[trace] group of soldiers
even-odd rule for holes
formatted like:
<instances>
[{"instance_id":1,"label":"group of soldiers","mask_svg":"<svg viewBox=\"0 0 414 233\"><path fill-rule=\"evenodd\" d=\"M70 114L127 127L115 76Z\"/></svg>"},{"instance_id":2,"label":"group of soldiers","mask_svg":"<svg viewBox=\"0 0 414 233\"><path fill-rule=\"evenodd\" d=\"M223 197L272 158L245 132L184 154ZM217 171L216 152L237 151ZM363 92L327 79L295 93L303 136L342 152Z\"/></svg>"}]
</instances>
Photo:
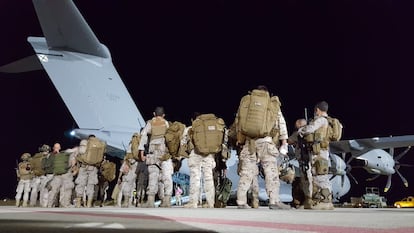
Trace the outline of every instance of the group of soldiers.
<instances>
[{"instance_id":1,"label":"group of soldiers","mask_svg":"<svg viewBox=\"0 0 414 233\"><path fill-rule=\"evenodd\" d=\"M153 118L147 121L141 132L133 135L129 148L119 171L119 175L112 196L117 206L130 207L135 199L138 207L154 208L156 199L161 200L160 207L171 207L174 186L172 177L183 158L188 158L190 173L189 202L184 205L185 208L198 208L200 204L200 189L205 190L205 202L203 207L212 208L226 205L217 205L217 174L225 175L225 163L230 149L237 149L239 162L238 171L240 178L237 191L237 205L239 209L258 208L258 176L260 171L264 176L269 209L290 209L291 206L281 202L279 195L280 181L280 160L288 153L288 143L293 146L301 166L297 188L303 197L296 206L311 209L333 210L332 197L332 185L328 177L329 157L327 134L328 124L327 118L328 105L324 100L316 104L314 110L314 119L310 122L297 121L295 134L288 135L286 122L281 110L279 99L271 97L266 86L259 86L251 92L261 97L257 98L249 94L242 98L236 117L231 127L227 128L223 120L213 114L205 114L195 113L191 119L192 125L185 127L180 137L178 155L172 156L169 150L165 136L171 122L165 119L164 107L155 107ZM36 206L37 194L40 190L40 205L44 207L62 206L60 207L91 207L100 189L104 194L112 178L100 179L98 174L103 163L109 162L105 159L91 165L82 158L89 140L82 140L79 146L60 153L60 145L55 144L51 152L45 147L39 148L43 158L41 163L45 174L36 174L23 166L23 162L29 164L34 159L27 153L22 155L18 170L19 182L16 192L16 206L27 206L30 192L30 206ZM265 111L273 113L265 116L257 116L261 110L256 110L256 119L246 119L245 101L260 101L263 96L270 98L265 102L273 105ZM252 126L257 123L261 124L272 119L255 132ZM253 193L252 201L248 203L248 193ZM50 157L54 157L53 161L49 163ZM138 138L134 146L134 138ZM294 174L288 179L293 180ZM23 203L20 202L23 193Z\"/></svg>"},{"instance_id":2,"label":"group of soldiers","mask_svg":"<svg viewBox=\"0 0 414 233\"><path fill-rule=\"evenodd\" d=\"M81 206L92 207L93 202L98 199L103 200L109 185L109 180L105 177L107 165L112 163L111 169L115 168L114 163L107 160L104 155L105 144L98 139L94 135L90 135L87 139L81 140L79 146L61 151L60 143L54 143L52 150L49 145L44 144L39 148L39 152L31 156L30 152L22 154L16 170L18 181L15 198L17 207L34 207L38 206L45 207L79 207ZM95 145L95 150L100 150L92 154L102 154L101 157L98 155L95 161L88 159L85 155L88 149L88 143ZM101 146L96 146L95 142L101 143Z\"/></svg>"}]
</instances>

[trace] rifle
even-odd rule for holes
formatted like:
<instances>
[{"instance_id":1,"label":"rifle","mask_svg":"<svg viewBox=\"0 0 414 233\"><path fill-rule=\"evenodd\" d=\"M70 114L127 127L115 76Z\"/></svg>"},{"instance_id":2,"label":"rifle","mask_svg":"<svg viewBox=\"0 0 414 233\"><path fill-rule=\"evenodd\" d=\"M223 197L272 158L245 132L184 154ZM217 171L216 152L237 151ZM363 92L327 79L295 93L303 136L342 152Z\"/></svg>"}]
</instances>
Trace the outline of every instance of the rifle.
<instances>
[{"instance_id":1,"label":"rifle","mask_svg":"<svg viewBox=\"0 0 414 233\"><path fill-rule=\"evenodd\" d=\"M309 146L306 142L306 141L302 136L298 134L298 146L300 150L300 157L299 166L308 180L310 179L307 176L308 173L307 173L311 159L312 153L311 155L312 148L309 148ZM305 115L305 119L308 125L307 108L305 108L304 111Z\"/></svg>"}]
</instances>

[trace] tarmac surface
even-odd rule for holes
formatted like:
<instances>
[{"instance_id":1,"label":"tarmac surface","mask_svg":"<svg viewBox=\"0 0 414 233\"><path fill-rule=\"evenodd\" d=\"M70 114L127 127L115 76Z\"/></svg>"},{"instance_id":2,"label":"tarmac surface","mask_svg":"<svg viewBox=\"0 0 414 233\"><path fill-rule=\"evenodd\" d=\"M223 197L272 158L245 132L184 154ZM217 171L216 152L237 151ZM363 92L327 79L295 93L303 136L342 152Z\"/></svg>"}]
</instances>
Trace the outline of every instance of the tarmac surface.
<instances>
[{"instance_id":1,"label":"tarmac surface","mask_svg":"<svg viewBox=\"0 0 414 233\"><path fill-rule=\"evenodd\" d=\"M414 232L414 209L380 208L338 208L328 211L306 210L301 209L283 210L271 210L267 207L263 206L258 209L238 209L234 206L220 209L211 209L205 208L189 209L181 207L163 208L118 208L111 206L88 208L18 208L11 206L0 206L0 233L7 232L43 233L56 232L60 233L69 232L152 232L224 232L228 233L239 232L281 232L296 233L301 232L342 233L407 233Z\"/></svg>"}]
</instances>

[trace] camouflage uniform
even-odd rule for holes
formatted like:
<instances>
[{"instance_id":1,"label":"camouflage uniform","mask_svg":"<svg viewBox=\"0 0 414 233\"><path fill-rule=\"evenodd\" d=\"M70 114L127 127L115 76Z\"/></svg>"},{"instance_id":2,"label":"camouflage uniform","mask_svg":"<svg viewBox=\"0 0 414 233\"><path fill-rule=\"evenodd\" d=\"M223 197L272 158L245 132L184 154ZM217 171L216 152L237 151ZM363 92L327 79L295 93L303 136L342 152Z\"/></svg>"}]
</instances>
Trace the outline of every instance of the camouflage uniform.
<instances>
[{"instance_id":1,"label":"camouflage uniform","mask_svg":"<svg viewBox=\"0 0 414 233\"><path fill-rule=\"evenodd\" d=\"M80 162L78 158L80 165L78 174L75 180L76 188L75 186L76 198L76 207L80 207L81 200L86 192L87 202L87 207L91 208L95 190L95 187L98 183L98 167L94 165L89 165L85 163ZM86 151L87 140L83 139L85 140L81 140L79 148L79 152L76 157L78 157L85 153Z\"/></svg>"},{"instance_id":2,"label":"camouflage uniform","mask_svg":"<svg viewBox=\"0 0 414 233\"><path fill-rule=\"evenodd\" d=\"M17 176L19 179L18 185L17 185L15 198L16 202L16 206L19 207L20 205L20 201L23 194L23 207L27 207L28 202L29 198L29 194L31 190L31 183L33 175L31 170L30 168L30 164L29 160L31 156L29 153L24 153L21 157L21 161L18 165L17 172Z\"/></svg>"},{"instance_id":3,"label":"camouflage uniform","mask_svg":"<svg viewBox=\"0 0 414 233\"><path fill-rule=\"evenodd\" d=\"M166 130L169 126L168 122L161 116L157 116L148 121L141 133L141 140L138 148L142 153L145 149L145 145L149 142L148 153L146 156L146 163L148 166L148 171L149 177L147 191L148 199L145 207L154 207L155 196L157 192L163 203L162 207L170 207L173 188L172 173L173 175L173 166L171 158L165 157L168 153L167 147L166 147L164 135ZM160 181L163 185L163 190L158 189ZM152 135L150 139L148 139L148 135Z\"/></svg>"},{"instance_id":4,"label":"camouflage uniform","mask_svg":"<svg viewBox=\"0 0 414 233\"><path fill-rule=\"evenodd\" d=\"M40 185L40 196L39 198L41 207L47 207L48 203L50 188L50 183L53 178L53 166L56 153L52 152L48 154L42 160L42 167L45 172L45 176Z\"/></svg>"},{"instance_id":5,"label":"camouflage uniform","mask_svg":"<svg viewBox=\"0 0 414 233\"><path fill-rule=\"evenodd\" d=\"M36 206L39 195L39 193L41 189L41 184L42 184L44 179L46 179L46 178L45 174L40 174L36 175L34 172L33 176L34 174L33 180L32 178L30 197L30 205L31 207L35 207ZM42 160L49 152L45 151L47 152L40 152L38 153L42 153Z\"/></svg>"},{"instance_id":6,"label":"camouflage uniform","mask_svg":"<svg viewBox=\"0 0 414 233\"><path fill-rule=\"evenodd\" d=\"M131 158L132 159L127 159L122 165L119 172L123 174L121 178L122 180L120 187L120 191L118 195L117 201L117 205L120 207L130 207L133 194L133 190L135 189L136 183L136 172L137 164L138 164L136 160ZM123 203L121 203L122 201L123 199Z\"/></svg>"},{"instance_id":7,"label":"camouflage uniform","mask_svg":"<svg viewBox=\"0 0 414 233\"><path fill-rule=\"evenodd\" d=\"M197 204L201 193L201 187L200 183L202 178L203 188L205 192L205 196L208 208L214 208L215 202L215 186L214 182L213 171L216 166L216 154L209 154L205 156L197 154L193 148L189 154L188 163L190 174L190 179L189 202L184 207L191 208L197 208ZM191 140L189 133L192 127L190 126L184 130L181 142L181 146L186 146ZM224 144L226 144L228 139L227 130L225 130L223 141Z\"/></svg>"},{"instance_id":8,"label":"camouflage uniform","mask_svg":"<svg viewBox=\"0 0 414 233\"><path fill-rule=\"evenodd\" d=\"M306 199L305 204L305 208L310 209L333 209L332 200L332 184L329 179L329 175L327 171L330 162L329 159L329 144L324 145L319 142L325 141L326 138L328 125L327 114L323 113L321 116L317 116L306 126L299 129L299 134L304 135L306 141L306 135L312 135L312 141L306 143L312 143L312 158L309 168L307 172L309 179L305 181L304 188L304 192ZM326 174L318 174L316 167L320 161L326 164ZM326 203L326 207L320 207L325 203Z\"/></svg>"},{"instance_id":9,"label":"camouflage uniform","mask_svg":"<svg viewBox=\"0 0 414 233\"><path fill-rule=\"evenodd\" d=\"M213 170L216 165L215 158L215 154L210 154L206 156L198 155L192 150L189 156L188 160L188 164L190 172L190 185L189 196L190 200L188 204L185 205L185 207L193 208L197 208L197 205L200 194L200 188L201 176L203 173L203 181L205 193L205 196L208 208L214 208L215 196L215 191L213 175Z\"/></svg>"},{"instance_id":10,"label":"camouflage uniform","mask_svg":"<svg viewBox=\"0 0 414 233\"><path fill-rule=\"evenodd\" d=\"M252 173L253 175L252 181L249 188L247 192L251 194L251 202L252 208L258 208L259 206L259 189L258 178L259 172L258 165L255 163L248 163L248 165L244 166L242 165L243 161L244 160L239 160L238 165L238 174L239 176L243 176L245 177L251 175L246 173ZM247 203L248 196L242 195L240 197L241 201L242 199L244 200L239 202L241 203Z\"/></svg>"},{"instance_id":11,"label":"camouflage uniform","mask_svg":"<svg viewBox=\"0 0 414 233\"><path fill-rule=\"evenodd\" d=\"M247 137L239 156L239 160L242 163L237 193L237 203L240 208L250 208L247 204L247 192L251 186L256 174L253 167L260 163L264 170L265 178L266 191L269 198L269 208L274 209L287 209L288 206L280 202L279 193L280 184L279 179L279 171L277 163L277 156L279 156L279 151L271 136L267 136L263 138L253 139ZM279 112L274 128L279 130L279 140L286 140L288 137L287 129L285 120L281 112Z\"/></svg>"},{"instance_id":12,"label":"camouflage uniform","mask_svg":"<svg viewBox=\"0 0 414 233\"><path fill-rule=\"evenodd\" d=\"M49 196L47 207L54 207L55 201L59 194L59 207L71 207L71 203L72 191L75 185L74 185L72 172L70 168L71 168L75 159L73 153L70 156L68 152L62 152L57 154L55 158L54 173L55 173L51 182L51 190ZM66 166L67 170L66 172L62 174L56 173L56 161L58 161L58 156L67 156Z\"/></svg>"}]
</instances>

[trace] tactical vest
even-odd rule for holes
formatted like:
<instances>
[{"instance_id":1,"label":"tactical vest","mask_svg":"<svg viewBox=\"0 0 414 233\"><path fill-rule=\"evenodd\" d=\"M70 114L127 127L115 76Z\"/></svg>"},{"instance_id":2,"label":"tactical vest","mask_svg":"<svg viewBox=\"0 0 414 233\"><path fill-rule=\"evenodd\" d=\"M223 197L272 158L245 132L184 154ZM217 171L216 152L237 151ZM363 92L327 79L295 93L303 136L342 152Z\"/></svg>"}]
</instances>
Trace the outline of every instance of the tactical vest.
<instances>
[{"instance_id":1,"label":"tactical vest","mask_svg":"<svg viewBox=\"0 0 414 233\"><path fill-rule=\"evenodd\" d=\"M29 180L33 177L30 165L31 164L27 161L23 161L18 164L18 168L19 176L21 180Z\"/></svg>"},{"instance_id":2,"label":"tactical vest","mask_svg":"<svg viewBox=\"0 0 414 233\"><path fill-rule=\"evenodd\" d=\"M311 147L312 149L313 154L317 155L318 154L319 154L321 149L325 149L324 150L328 149L329 145L329 141L328 141L326 136L327 136L328 125L325 125L319 128L314 132L305 136L304 138L306 142L307 144L308 142L308 147Z\"/></svg>"},{"instance_id":3,"label":"tactical vest","mask_svg":"<svg viewBox=\"0 0 414 233\"><path fill-rule=\"evenodd\" d=\"M57 175L61 175L67 173L70 167L69 164L69 160L70 154L62 152L56 154L54 160L53 174Z\"/></svg>"},{"instance_id":4,"label":"tactical vest","mask_svg":"<svg viewBox=\"0 0 414 233\"><path fill-rule=\"evenodd\" d=\"M150 141L154 140L155 139L163 138L165 135L166 131L168 127L167 122L165 119L157 117L155 117L150 121L151 127L151 136Z\"/></svg>"},{"instance_id":5,"label":"tactical vest","mask_svg":"<svg viewBox=\"0 0 414 233\"><path fill-rule=\"evenodd\" d=\"M42 167L46 175L47 174L53 174L54 172L53 170L55 155L51 153L47 158L47 156L42 159Z\"/></svg>"}]
</instances>

